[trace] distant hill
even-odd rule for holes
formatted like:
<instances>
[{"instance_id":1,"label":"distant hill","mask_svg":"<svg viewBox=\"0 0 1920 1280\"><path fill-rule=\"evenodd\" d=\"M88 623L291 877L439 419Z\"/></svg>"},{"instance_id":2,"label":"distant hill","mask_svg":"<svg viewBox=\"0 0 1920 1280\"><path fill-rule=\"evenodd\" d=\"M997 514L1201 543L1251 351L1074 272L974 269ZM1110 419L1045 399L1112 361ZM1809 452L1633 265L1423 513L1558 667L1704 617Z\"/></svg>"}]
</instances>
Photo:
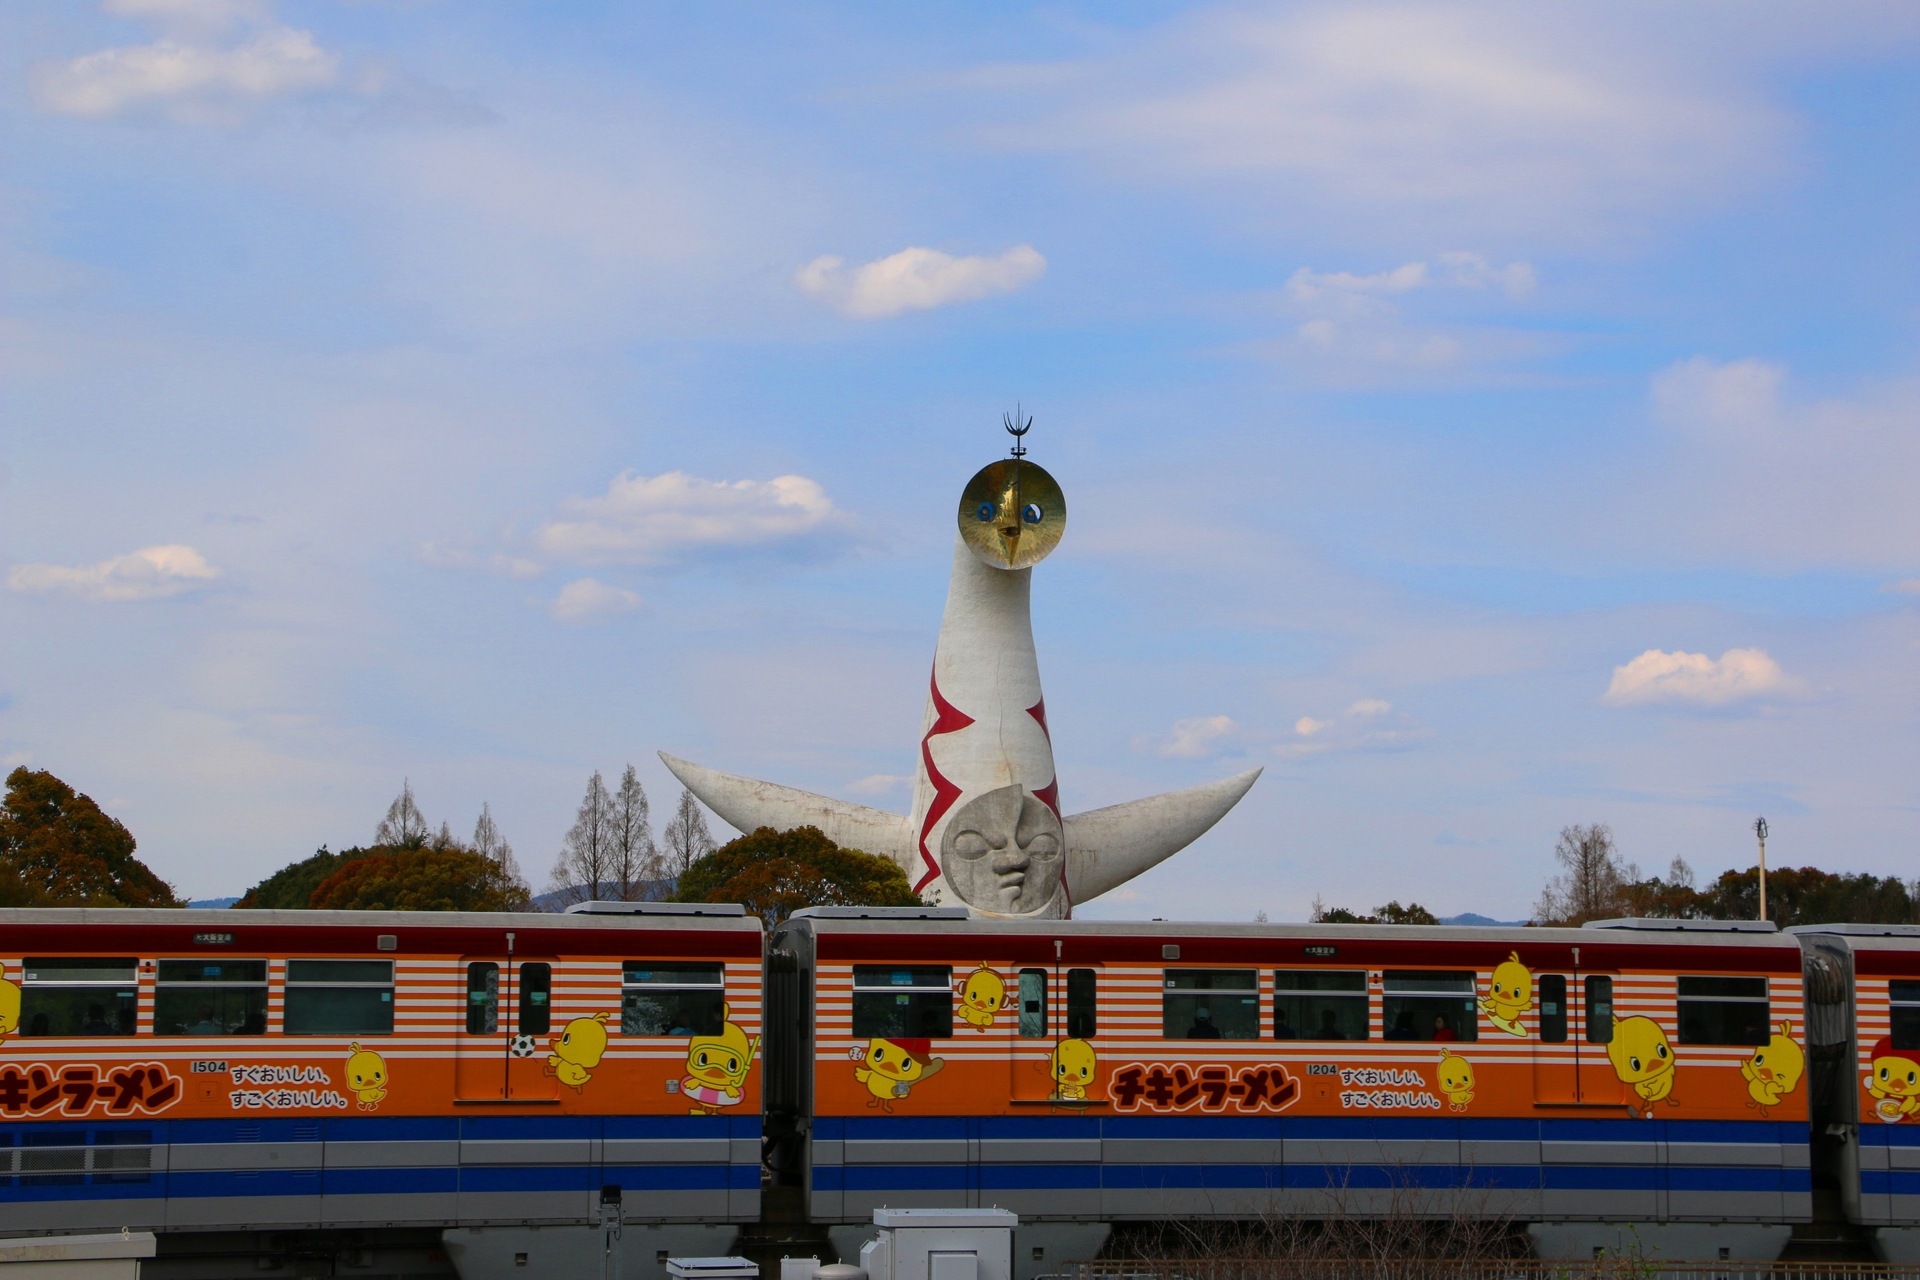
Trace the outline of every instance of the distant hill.
<instances>
[{"instance_id":1,"label":"distant hill","mask_svg":"<svg viewBox=\"0 0 1920 1280\"><path fill-rule=\"evenodd\" d=\"M209 899L191 900L186 904L189 908L202 909L226 909L230 908L239 901L239 897L222 897Z\"/></svg>"},{"instance_id":2,"label":"distant hill","mask_svg":"<svg viewBox=\"0 0 1920 1280\"><path fill-rule=\"evenodd\" d=\"M1475 913L1469 912L1454 916L1442 918L1440 923L1444 925L1489 927L1494 926L1516 927L1525 925L1527 921L1500 921Z\"/></svg>"}]
</instances>

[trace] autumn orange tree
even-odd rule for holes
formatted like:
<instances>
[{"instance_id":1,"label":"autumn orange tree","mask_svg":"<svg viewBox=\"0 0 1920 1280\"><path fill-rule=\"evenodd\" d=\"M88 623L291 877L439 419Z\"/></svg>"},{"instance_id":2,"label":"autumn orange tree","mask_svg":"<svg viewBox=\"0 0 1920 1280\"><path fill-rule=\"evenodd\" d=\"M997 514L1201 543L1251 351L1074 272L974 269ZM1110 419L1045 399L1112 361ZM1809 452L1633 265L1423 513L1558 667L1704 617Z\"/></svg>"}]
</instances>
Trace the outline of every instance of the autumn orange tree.
<instances>
[{"instance_id":1,"label":"autumn orange tree","mask_svg":"<svg viewBox=\"0 0 1920 1280\"><path fill-rule=\"evenodd\" d=\"M803 907L833 905L922 906L899 866L890 859L840 847L813 826L782 832L764 826L694 861L680 878L674 902L738 902L772 926Z\"/></svg>"},{"instance_id":2,"label":"autumn orange tree","mask_svg":"<svg viewBox=\"0 0 1920 1280\"><path fill-rule=\"evenodd\" d=\"M0 906L87 906L176 907L182 905L172 888L135 856L136 840L126 827L103 812L97 803L45 770L30 770L22 766L9 773L4 808L0 810Z\"/></svg>"},{"instance_id":3,"label":"autumn orange tree","mask_svg":"<svg viewBox=\"0 0 1920 1280\"><path fill-rule=\"evenodd\" d=\"M456 844L377 848L347 860L312 891L307 905L316 910L523 911L530 907L526 887L504 878L497 863L479 853Z\"/></svg>"}]
</instances>

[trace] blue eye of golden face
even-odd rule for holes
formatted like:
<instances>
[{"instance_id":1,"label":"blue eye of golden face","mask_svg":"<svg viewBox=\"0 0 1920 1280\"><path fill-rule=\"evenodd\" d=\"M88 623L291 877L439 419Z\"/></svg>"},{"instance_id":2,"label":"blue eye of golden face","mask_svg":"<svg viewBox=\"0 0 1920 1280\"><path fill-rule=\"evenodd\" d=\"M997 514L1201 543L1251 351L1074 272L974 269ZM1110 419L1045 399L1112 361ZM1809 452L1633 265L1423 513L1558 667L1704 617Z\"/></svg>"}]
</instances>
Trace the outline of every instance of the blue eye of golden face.
<instances>
[{"instance_id":1,"label":"blue eye of golden face","mask_svg":"<svg viewBox=\"0 0 1920 1280\"><path fill-rule=\"evenodd\" d=\"M1036 503L1029 503L1023 508L1021 513L1023 521L1030 525L1038 524L1042 520L1044 513L1040 505Z\"/></svg>"},{"instance_id":2,"label":"blue eye of golden face","mask_svg":"<svg viewBox=\"0 0 1920 1280\"><path fill-rule=\"evenodd\" d=\"M976 509L975 513L977 520L984 523L993 520L995 513L995 506L991 503L981 503Z\"/></svg>"}]
</instances>

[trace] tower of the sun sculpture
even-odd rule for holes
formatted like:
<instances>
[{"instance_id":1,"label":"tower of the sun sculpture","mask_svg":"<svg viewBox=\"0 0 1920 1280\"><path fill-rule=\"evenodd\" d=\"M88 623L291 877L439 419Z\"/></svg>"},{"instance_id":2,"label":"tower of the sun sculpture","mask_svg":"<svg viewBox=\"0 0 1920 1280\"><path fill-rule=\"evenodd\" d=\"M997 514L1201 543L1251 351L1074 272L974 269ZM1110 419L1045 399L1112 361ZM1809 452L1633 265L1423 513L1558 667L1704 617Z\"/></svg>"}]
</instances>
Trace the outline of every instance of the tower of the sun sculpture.
<instances>
[{"instance_id":1,"label":"tower of the sun sculpture","mask_svg":"<svg viewBox=\"0 0 1920 1280\"><path fill-rule=\"evenodd\" d=\"M837 843L894 859L928 903L963 904L980 915L1055 919L1151 868L1206 832L1248 791L1261 772L1258 768L1212 783L1063 818L1030 620L1031 568L1059 544L1067 518L1063 492L1046 470L1027 460L1019 440L1030 424L1008 422L1017 439L1012 457L989 464L968 481L959 501L957 543L923 725L912 814L900 815L717 771L660 753L674 775L721 818L742 831L816 826Z\"/></svg>"}]
</instances>

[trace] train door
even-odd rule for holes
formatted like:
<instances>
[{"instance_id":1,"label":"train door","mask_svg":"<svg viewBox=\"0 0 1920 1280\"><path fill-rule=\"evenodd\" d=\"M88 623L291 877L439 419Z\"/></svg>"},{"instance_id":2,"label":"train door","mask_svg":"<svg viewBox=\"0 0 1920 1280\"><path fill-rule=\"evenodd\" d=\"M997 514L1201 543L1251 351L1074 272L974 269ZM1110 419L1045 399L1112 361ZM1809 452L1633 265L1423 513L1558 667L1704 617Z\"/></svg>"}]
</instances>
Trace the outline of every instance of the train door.
<instances>
[{"instance_id":1,"label":"train door","mask_svg":"<svg viewBox=\"0 0 1920 1280\"><path fill-rule=\"evenodd\" d=\"M546 1043L550 1029L551 964L544 961L521 961L508 957L467 957L462 961L464 1014L456 1034L456 1097L462 1101L535 1102L556 1099L557 1079L545 1071Z\"/></svg>"},{"instance_id":2,"label":"train door","mask_svg":"<svg viewBox=\"0 0 1920 1280\"><path fill-rule=\"evenodd\" d=\"M1016 1101L1092 1102L1104 1097L1095 1045L1099 972L1095 967L1079 966L1029 967L1018 970L1012 1006L1017 1016L1011 1061L1012 1065L1011 1096Z\"/></svg>"},{"instance_id":3,"label":"train door","mask_svg":"<svg viewBox=\"0 0 1920 1280\"><path fill-rule=\"evenodd\" d=\"M1607 1047L1613 1040L1615 974L1607 973L1579 974L1579 1021L1577 1047L1579 1055L1579 1101L1587 1105L1620 1106L1625 1104L1624 1087L1608 1058Z\"/></svg>"},{"instance_id":4,"label":"train door","mask_svg":"<svg viewBox=\"0 0 1920 1280\"><path fill-rule=\"evenodd\" d=\"M1564 973L1537 973L1534 978L1535 1000L1538 1012L1538 1036L1534 1051L1534 1096L1536 1103L1570 1105L1579 1103L1581 1070L1580 1037L1573 1032L1576 1024L1570 1002L1577 989L1577 980Z\"/></svg>"},{"instance_id":5,"label":"train door","mask_svg":"<svg viewBox=\"0 0 1920 1280\"><path fill-rule=\"evenodd\" d=\"M1052 969L1034 966L1018 969L1010 1003L1015 1017L1014 1034L1010 1055L1010 1096L1014 1101L1035 1102L1050 1100L1054 1091L1051 1063L1056 1040L1054 1022Z\"/></svg>"},{"instance_id":6,"label":"train door","mask_svg":"<svg viewBox=\"0 0 1920 1280\"><path fill-rule=\"evenodd\" d=\"M1534 1097L1542 1105L1586 1105L1613 1106L1622 1104L1621 1084L1611 1065L1605 1049L1612 1037L1612 993L1614 974L1573 973L1539 973L1535 975L1535 998L1538 1011L1538 1034L1534 1056Z\"/></svg>"}]
</instances>

